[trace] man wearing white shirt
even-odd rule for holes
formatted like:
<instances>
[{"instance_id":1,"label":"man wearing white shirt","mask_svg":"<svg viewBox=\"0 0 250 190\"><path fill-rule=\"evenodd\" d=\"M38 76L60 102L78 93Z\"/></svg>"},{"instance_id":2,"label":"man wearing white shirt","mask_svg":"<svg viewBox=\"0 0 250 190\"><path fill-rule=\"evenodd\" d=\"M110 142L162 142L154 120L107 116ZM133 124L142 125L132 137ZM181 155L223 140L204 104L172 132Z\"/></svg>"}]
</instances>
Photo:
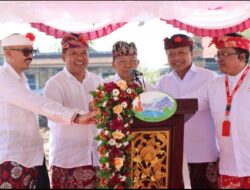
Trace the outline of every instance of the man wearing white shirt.
<instances>
[{"instance_id":1,"label":"man wearing white shirt","mask_svg":"<svg viewBox=\"0 0 250 190\"><path fill-rule=\"evenodd\" d=\"M225 74L212 81L196 92L188 96L190 96L198 98L199 111L210 108L214 122L220 150L219 174L219 182L220 188L246 189L250 188L250 125L250 106L249 102L250 98L250 78L248 61L250 48L250 40L236 33L232 33L221 37L212 39L211 44L215 44L217 48L217 54L215 57L219 65L220 71Z\"/></svg>"},{"instance_id":2,"label":"man wearing white shirt","mask_svg":"<svg viewBox=\"0 0 250 190\"><path fill-rule=\"evenodd\" d=\"M39 126L37 118L35 114L40 114L60 123L69 123L83 124L94 123L93 120L97 113L89 113L76 109L65 108L59 103L38 95L30 90L27 81L27 79L23 73L23 71L28 69L32 59L33 51L33 43L35 36L31 33L27 33L26 35L18 34L12 34L6 37L2 41L2 45L6 61L0 69L0 143L0 188L12 188L16 189L21 188L35 188L39 170L38 169L43 163L44 154L43 147L43 141L39 131Z\"/></svg>"},{"instance_id":3,"label":"man wearing white shirt","mask_svg":"<svg viewBox=\"0 0 250 190\"><path fill-rule=\"evenodd\" d=\"M218 149L215 134L214 124L209 109L198 112L189 120L185 123L184 134L184 152L188 163L190 176L191 186L193 188L217 188L217 175L216 161L218 158ZM171 95L175 98L179 98L198 89L209 81L215 78L216 74L213 72L203 68L196 67L192 60L193 60L193 40L188 36L181 34L177 34L169 38L164 38L164 44L169 63L173 71L169 74L166 74L160 78L156 85L156 89L162 92L165 92Z\"/></svg>"},{"instance_id":4,"label":"man wearing white shirt","mask_svg":"<svg viewBox=\"0 0 250 190\"><path fill-rule=\"evenodd\" d=\"M71 189L96 188L96 171L95 167L99 165L97 151L97 141L94 139L98 134L96 126L87 125L81 128L71 128L65 125L51 121L49 121L50 132L49 145L50 143L49 158L49 163L52 175L51 186L54 189ZM62 58L66 64L63 70L48 80L45 86L44 95L47 97L59 102L64 106L81 109L88 111L88 106L91 99L90 91L92 91L96 89L101 81L101 78L93 73L86 70L89 62L88 55L88 44L82 35L71 33L67 33L62 40Z\"/></svg>"},{"instance_id":5,"label":"man wearing white shirt","mask_svg":"<svg viewBox=\"0 0 250 190\"><path fill-rule=\"evenodd\" d=\"M139 72L139 75L136 70L139 64L139 61L137 57L137 50L136 46L134 42L128 43L124 41L118 41L113 44L112 54L113 56L113 60L112 65L113 67L116 71L114 78L105 80L105 82L110 82L112 81L116 82L121 79L124 80L129 83L130 82L135 81L137 82L144 87L144 90L154 90L154 87L149 83L144 81L143 78L142 73L140 74ZM132 71L135 71L136 73L133 74Z\"/></svg>"}]
</instances>

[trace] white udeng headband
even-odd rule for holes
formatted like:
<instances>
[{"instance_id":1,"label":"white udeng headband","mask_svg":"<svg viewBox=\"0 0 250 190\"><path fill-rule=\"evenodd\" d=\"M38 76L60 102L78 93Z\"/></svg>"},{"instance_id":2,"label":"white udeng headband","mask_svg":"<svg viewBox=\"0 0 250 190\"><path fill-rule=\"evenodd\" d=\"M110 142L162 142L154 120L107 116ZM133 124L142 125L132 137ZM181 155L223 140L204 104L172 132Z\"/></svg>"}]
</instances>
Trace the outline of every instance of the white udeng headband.
<instances>
[{"instance_id":1,"label":"white udeng headband","mask_svg":"<svg viewBox=\"0 0 250 190\"><path fill-rule=\"evenodd\" d=\"M8 36L3 39L2 40L2 47L13 46L25 45L29 45L31 46L33 45L33 41L28 37L24 36L26 35L18 34L12 34Z\"/></svg>"}]
</instances>

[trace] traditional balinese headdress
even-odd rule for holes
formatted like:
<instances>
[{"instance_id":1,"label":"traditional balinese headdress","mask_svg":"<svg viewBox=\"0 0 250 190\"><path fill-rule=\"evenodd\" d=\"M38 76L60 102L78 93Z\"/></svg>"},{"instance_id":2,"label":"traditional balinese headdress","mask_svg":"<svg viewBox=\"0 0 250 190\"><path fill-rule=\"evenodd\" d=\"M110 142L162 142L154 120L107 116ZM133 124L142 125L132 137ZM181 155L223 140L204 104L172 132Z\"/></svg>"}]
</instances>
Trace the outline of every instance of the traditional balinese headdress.
<instances>
[{"instance_id":1,"label":"traditional balinese headdress","mask_svg":"<svg viewBox=\"0 0 250 190\"><path fill-rule=\"evenodd\" d=\"M85 46L88 47L88 44L86 39L85 38L82 34L70 33L66 33L63 37L61 44L62 45L62 49L74 48L81 47Z\"/></svg>"},{"instance_id":2,"label":"traditional balinese headdress","mask_svg":"<svg viewBox=\"0 0 250 190\"><path fill-rule=\"evenodd\" d=\"M243 49L249 51L250 51L250 40L246 38L242 37L222 36L224 37L214 37L210 43L208 47L210 47L213 43L218 48L224 48L228 47L233 48L238 48Z\"/></svg>"},{"instance_id":3,"label":"traditional balinese headdress","mask_svg":"<svg viewBox=\"0 0 250 190\"><path fill-rule=\"evenodd\" d=\"M31 45L32 46L35 39L35 38L34 34L30 33L27 33L26 35L14 33L15 34L12 34L2 39L2 47L13 46L27 45Z\"/></svg>"},{"instance_id":4,"label":"traditional balinese headdress","mask_svg":"<svg viewBox=\"0 0 250 190\"><path fill-rule=\"evenodd\" d=\"M164 46L165 50L169 49L176 48L180 47L185 46L193 47L193 42L192 38L189 37L185 35L181 34L177 34L175 35L174 35L170 38L166 37L164 40Z\"/></svg>"},{"instance_id":5,"label":"traditional balinese headdress","mask_svg":"<svg viewBox=\"0 0 250 190\"><path fill-rule=\"evenodd\" d=\"M134 42L129 43L129 44L123 41L119 41L115 43L114 43L112 51L113 57L114 58L121 56L130 56L137 55L137 50L136 46Z\"/></svg>"}]
</instances>

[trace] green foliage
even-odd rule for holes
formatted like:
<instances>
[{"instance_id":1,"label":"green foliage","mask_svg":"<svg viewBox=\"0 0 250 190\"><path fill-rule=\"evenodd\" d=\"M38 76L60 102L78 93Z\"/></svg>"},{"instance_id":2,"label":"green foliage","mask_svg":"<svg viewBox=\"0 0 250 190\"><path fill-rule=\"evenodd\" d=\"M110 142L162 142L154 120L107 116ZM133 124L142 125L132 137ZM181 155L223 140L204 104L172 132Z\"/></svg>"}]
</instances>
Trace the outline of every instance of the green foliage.
<instances>
[{"instance_id":1,"label":"green foliage","mask_svg":"<svg viewBox=\"0 0 250 190\"><path fill-rule=\"evenodd\" d=\"M239 32L239 34L240 34L246 37L246 38L250 39L250 29L247 29L242 32Z\"/></svg>"}]
</instances>

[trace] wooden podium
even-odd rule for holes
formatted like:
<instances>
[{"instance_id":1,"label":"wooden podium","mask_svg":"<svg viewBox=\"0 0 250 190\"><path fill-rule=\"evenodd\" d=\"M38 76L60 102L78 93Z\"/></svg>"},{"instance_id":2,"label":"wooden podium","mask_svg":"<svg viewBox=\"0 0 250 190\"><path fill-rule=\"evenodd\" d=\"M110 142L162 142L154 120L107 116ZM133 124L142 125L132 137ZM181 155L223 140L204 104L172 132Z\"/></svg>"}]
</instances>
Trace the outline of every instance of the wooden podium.
<instances>
[{"instance_id":1,"label":"wooden podium","mask_svg":"<svg viewBox=\"0 0 250 190\"><path fill-rule=\"evenodd\" d=\"M197 99L176 99L177 103L177 111L172 117L164 121L158 122L145 122L135 118L132 127L132 134L134 138L131 144L131 164L133 169L132 174L133 188L138 189L150 189L154 188L158 189L167 188L174 188L183 189L184 187L182 172L183 154L184 121L190 118L198 109L198 103Z\"/></svg>"}]
</instances>

